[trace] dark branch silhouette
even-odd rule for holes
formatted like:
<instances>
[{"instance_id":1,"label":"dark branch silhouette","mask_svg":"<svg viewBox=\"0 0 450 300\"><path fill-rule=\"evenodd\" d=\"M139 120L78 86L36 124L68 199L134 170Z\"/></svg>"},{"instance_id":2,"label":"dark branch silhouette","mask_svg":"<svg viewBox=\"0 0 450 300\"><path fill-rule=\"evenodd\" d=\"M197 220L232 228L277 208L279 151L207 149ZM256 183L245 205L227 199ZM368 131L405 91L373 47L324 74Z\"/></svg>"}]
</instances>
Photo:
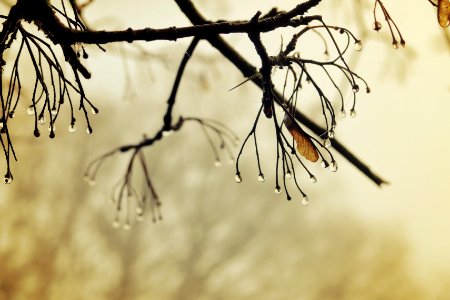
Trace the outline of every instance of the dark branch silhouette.
<instances>
[{"instance_id":1,"label":"dark branch silhouette","mask_svg":"<svg viewBox=\"0 0 450 300\"><path fill-rule=\"evenodd\" d=\"M236 160L236 181L241 182L242 176L239 166L240 159L248 141L253 138L258 166L258 180L265 181L258 150L257 127L263 115L272 122L275 130L274 142L277 146L275 162L275 194L285 190L288 201L292 198L286 179L292 178L304 204L308 203L307 195L302 189L296 175L298 165L308 173L312 181L317 180L308 168L308 163L320 162L323 167L337 171L337 163L329 147L340 154L377 185L386 183L341 143L334 139L337 115L333 104L324 89L324 84L332 84L340 96L339 112L341 117L347 114L344 106L343 87L337 84L336 71L345 79L354 94L349 116L355 116L356 97L362 85L369 94L370 89L366 81L350 68L346 60L346 54L351 49L362 50L362 43L351 31L341 26L330 25L319 15L308 14L310 10L320 4L321 0L307 0L286 11L279 11L275 8L266 14L256 11L251 19L234 21L224 20L214 22L203 17L190 0L174 0L182 12L193 25L183 27L128 29L116 31L91 30L84 20L83 9L93 1L78 4L75 0L61 1L58 7L47 0L18 0L4 20L0 38L1 91L2 113L0 117L0 139L5 157L6 165L5 183L11 183L13 178L10 161L16 157L8 124L13 118L21 96L23 83L20 77L19 62L24 55L30 56L35 74L34 86L27 113L34 118L34 136L40 137L38 125L48 123L49 137L55 138L55 124L62 108L68 101L71 117L68 132L75 132L77 127L74 98L78 98L78 109L83 113L87 133L91 134L93 130L89 119L91 114L97 114L99 110L84 92L80 76L90 78L92 72L83 65L83 60L89 57L82 44L95 44L102 49L101 44L121 42L168 40L174 41L184 38L193 38L191 43L180 63L167 104L161 127L153 135L133 144L120 146L99 157L91 163L86 171L87 181L93 181L106 159L118 153L130 152L131 156L124 175L113 192L112 198L118 213L116 219L118 224L121 211L125 211L125 225L130 225L130 211L135 208L138 219L148 204L155 220L162 218L159 209L161 204L154 187L142 150L178 131L188 123L195 123L199 125L214 154L217 166L221 163L220 152L225 151L230 158L234 160L233 149L238 138L226 125L210 119L203 119L193 116L172 116L177 94L187 64L200 41L205 40L215 48L240 71L247 81L251 81L261 89L261 106L250 131L242 144ZM317 93L325 126L320 126L299 110L298 100L303 83L310 83ZM253 66L222 38L223 34L243 34L249 37L260 60L260 67ZM261 38L262 34L284 27L294 27L297 31L276 55L269 54ZM316 35L324 43L326 59L320 60L302 57L298 41L308 34ZM377 7L382 12L392 37L394 47L405 44L402 34L382 2L374 0L374 23L373 30L381 30L381 24L377 19ZM277 88L272 79L273 69L282 69L286 71L285 85ZM134 173L137 165L140 166L145 188L140 194L135 187ZM22 22L33 23L44 35L35 34L23 27ZM19 44L11 62L5 61L7 51L12 51L12 44ZM13 63L9 79L4 74L4 65ZM325 77L318 78L311 70L321 70ZM70 65L71 75L65 71L65 64ZM275 106L281 107L283 116L276 112ZM57 54L63 53L64 61Z\"/></svg>"}]
</instances>

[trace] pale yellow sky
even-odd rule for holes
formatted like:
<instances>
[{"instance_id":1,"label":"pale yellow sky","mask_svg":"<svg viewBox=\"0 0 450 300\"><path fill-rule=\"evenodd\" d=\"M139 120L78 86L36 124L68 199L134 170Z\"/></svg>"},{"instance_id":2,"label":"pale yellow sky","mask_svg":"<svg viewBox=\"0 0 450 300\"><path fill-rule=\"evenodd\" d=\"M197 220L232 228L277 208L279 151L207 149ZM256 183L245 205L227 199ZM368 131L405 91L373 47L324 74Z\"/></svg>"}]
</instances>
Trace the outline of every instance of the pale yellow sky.
<instances>
[{"instance_id":1,"label":"pale yellow sky","mask_svg":"<svg viewBox=\"0 0 450 300\"><path fill-rule=\"evenodd\" d=\"M385 22L380 33L370 32L362 52L353 52L356 58L355 70L369 82L373 93L358 95L357 118L345 118L338 123L335 136L391 184L379 189L344 160L338 156L339 170L336 174L317 168L318 184L306 184L311 201L307 212L291 203L277 202L276 209L272 202L270 209L280 211L286 210L286 220L301 222L301 218L320 218L336 208L336 222L346 223L347 217L356 215L362 224L407 239L411 247L412 271L419 279L430 282L442 273L450 275L450 217L450 79L447 72L450 68L449 46L443 43L442 30L437 23L435 10L427 0L409 1L407 10L400 1L384 0L385 5L397 23L407 43L407 49L394 50L391 46ZM113 116L110 124L101 123L93 130L100 135L69 137L62 134L53 144L75 143L84 147L80 152L86 155L84 162L70 162L78 167L93 158L119 143L137 141L147 127L157 126L164 107L152 108L153 118L148 118L148 95L167 95L175 69L187 39L178 47L170 47L173 42L158 42L152 51L163 51L169 67L156 67L156 84L146 82L150 75L140 73L133 82L140 89L137 94L143 97L130 105L122 103L121 95L124 84L123 61L118 55L104 54L92 47L87 49L93 54L86 64L94 75L86 84L86 89L91 96L100 100L101 113L95 117ZM181 90L198 102L191 110L204 116L230 121L230 126L244 136L247 132L260 98L260 92L250 85L229 93L229 89L241 79L229 64L221 68L220 61L207 75L211 89L203 93L192 87L197 83L187 81ZM133 5L120 1L96 0L86 12L86 18L93 27L115 29L150 26L159 27L189 25L172 2L166 0L132 1ZM236 0L218 1L198 0L199 6L206 16L213 18L249 19L257 10L267 11L278 1L260 0ZM187 213L169 209L176 204L169 190L164 213L168 220L160 227L150 227L149 232L158 237L172 248L190 245L181 231L171 232L172 226L179 229L182 218L193 218ZM345 12L336 10L354 1L324 1L313 13L323 14L328 24L346 24L358 36L358 26L350 21L354 13L345 8ZM190 201L197 200L189 197L190 193L201 196L194 188L203 175L210 181L219 172L197 173L197 168L189 175L190 147L176 144L187 152L178 153L181 166L188 164L183 172L188 174L187 180L181 183L182 193ZM233 168L223 167L220 172L228 174L234 188L227 187L228 181L218 184L231 192L216 197L232 197L242 190L242 195L251 195L252 189L242 184L235 188ZM257 59L245 36L234 35L226 38L247 57L257 63ZM89 192L100 201L92 201L92 209L103 206L109 186ZM279 33L266 37L268 49L275 52L280 47ZM168 174L167 165L156 159L154 173ZM177 178L169 172L170 176L158 178L158 184L163 187L168 182L176 182ZM221 114L221 108L239 107L239 114L225 116ZM261 153L270 155L274 148L271 143L261 144ZM266 189L268 196L260 201L272 200L273 190L270 182L260 190ZM216 52L205 45L201 46L205 60ZM265 224L269 237L271 225L284 222L276 217ZM159 253L170 267L164 270L169 274L176 258L168 258ZM363 20L371 27L371 8L367 7ZM290 8L299 1L283 1L283 8ZM193 76L198 76L205 64L201 67L192 67ZM246 264L229 264L230 272L239 272L234 269ZM295 238L298 230L291 226L287 232ZM141 66L130 63L131 71L139 72ZM162 84L159 71L171 78ZM270 132L260 133L268 142L271 137ZM218 231L220 236L228 227L226 222ZM125 119L122 114L131 111L133 118ZM175 241L165 238L171 234L178 235ZM174 169L179 168L175 160L169 162ZM38 145L41 150L51 146ZM8 201L4 200L0 204L6 207ZM125 130L122 134L114 134L120 130ZM271 260L269 255L262 260ZM235 211L237 218L242 215ZM213 203L209 209L215 210Z\"/></svg>"},{"instance_id":2,"label":"pale yellow sky","mask_svg":"<svg viewBox=\"0 0 450 300\"><path fill-rule=\"evenodd\" d=\"M372 91L371 95L360 95L357 107L358 117L354 119L345 119L338 125L337 138L342 141L377 172L389 180L391 184L379 189L341 159L339 173L333 176L341 186L339 198L328 195L324 200L316 190L315 196L320 204L315 204L309 209L315 209L315 205L325 205L329 202L339 202L364 217L368 223L375 221L395 225L391 230L405 233L414 246L414 257L425 279L437 269L443 269L450 272L450 240L447 236L450 229L450 180L449 176L450 162L450 123L448 119L450 112L450 81L447 72L450 66L449 50L442 38L443 29L438 26L434 9L427 0L410 2L406 14L404 5L397 1L385 1L386 6L400 28L407 43L407 49L395 50L391 48L386 25L380 33L370 32L370 41L365 43L363 51L354 55L360 55L356 70L369 81ZM122 24L141 26L156 24L161 27L173 25L173 20L177 20L176 25L188 24L167 1L152 1L152 5L157 5L159 14L152 14L150 22L148 14L141 14L134 7L124 6L122 1L97 1L87 15L94 20L107 16L121 20L113 26L120 29ZM227 18L238 19L250 17L256 9L265 11L273 6L273 1L243 1L223 1L224 7L208 1L202 1L200 6L206 15L216 18ZM314 12L323 13L328 23L347 22L350 16L336 12L335 2L324 3ZM245 53L251 58L252 50L244 37L228 37ZM368 28L372 25L370 7L365 16ZM297 1L285 1L282 7L289 8ZM397 71L404 67L404 80L400 80ZM149 6L147 1L135 1L139 7ZM358 34L355 24L350 23L348 27ZM327 185L334 179L326 179ZM277 39L274 49L280 44ZM126 15L134 15L130 20ZM327 9L327 5L331 5L332 9ZM406 50L412 53L409 57Z\"/></svg>"}]
</instances>

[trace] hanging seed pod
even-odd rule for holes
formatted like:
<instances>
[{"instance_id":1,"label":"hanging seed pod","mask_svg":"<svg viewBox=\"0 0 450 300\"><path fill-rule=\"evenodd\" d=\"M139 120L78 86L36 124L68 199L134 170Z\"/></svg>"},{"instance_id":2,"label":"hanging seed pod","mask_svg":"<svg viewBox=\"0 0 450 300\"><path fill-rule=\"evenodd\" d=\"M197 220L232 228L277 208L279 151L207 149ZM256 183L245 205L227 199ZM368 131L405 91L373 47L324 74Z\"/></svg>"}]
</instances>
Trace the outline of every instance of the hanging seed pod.
<instances>
[{"instance_id":1,"label":"hanging seed pod","mask_svg":"<svg viewBox=\"0 0 450 300\"><path fill-rule=\"evenodd\" d=\"M319 158L319 154L311 139L289 115L285 114L283 121L290 134L292 135L296 143L296 147L298 152L309 161L316 162Z\"/></svg>"}]
</instances>

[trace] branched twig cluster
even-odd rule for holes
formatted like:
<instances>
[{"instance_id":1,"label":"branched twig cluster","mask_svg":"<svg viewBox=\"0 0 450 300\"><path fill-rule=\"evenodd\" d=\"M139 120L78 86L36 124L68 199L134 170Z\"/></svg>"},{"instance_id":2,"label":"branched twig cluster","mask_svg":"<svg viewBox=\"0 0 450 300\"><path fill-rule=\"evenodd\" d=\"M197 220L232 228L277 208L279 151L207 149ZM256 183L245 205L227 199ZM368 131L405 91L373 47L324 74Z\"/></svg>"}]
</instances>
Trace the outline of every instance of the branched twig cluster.
<instances>
[{"instance_id":1,"label":"branched twig cluster","mask_svg":"<svg viewBox=\"0 0 450 300\"><path fill-rule=\"evenodd\" d=\"M64 66L54 48L48 41L24 28L20 22L21 18L28 22L33 9L43 9L38 4L27 6L24 1L18 1L17 6L12 9L10 16L6 19L1 36L0 53L3 60L6 50L10 48L14 41L18 41L18 51L11 50L14 54L14 62L12 66L6 91L1 90L0 97L1 101L0 132L0 139L6 159L6 173L4 177L4 183L11 183L13 178L10 165L11 156L16 158L9 128L12 123L8 121L14 118L22 93L20 62L25 55L30 58L35 74L34 84L26 110L27 114L34 117L34 128L33 133L35 137L39 137L41 133L37 124L43 125L48 124L49 137L54 139L57 118L61 112L61 106L68 101L70 109L70 123L68 127L69 132L76 132L76 120L74 112L73 93L79 97L78 109L83 112L87 123L87 132L92 134L92 128L89 121L89 108L94 115L99 111L85 95L79 74L89 78L89 73L80 62L81 56L87 59L87 54L82 46L77 50L78 46L62 45L61 48L66 60L71 64L73 76L66 74ZM63 1L61 1L62 11L53 5L52 8L63 20L69 28L80 30L87 30L78 16L77 9L74 1L70 1L70 13ZM41 16L42 22L47 21L59 22L55 15ZM4 66L4 60L0 77L1 83L5 82ZM50 37L55 36L45 31L44 25L41 29ZM20 11L14 15L15 10Z\"/></svg>"},{"instance_id":2,"label":"branched twig cluster","mask_svg":"<svg viewBox=\"0 0 450 300\"><path fill-rule=\"evenodd\" d=\"M372 28L376 31L378 31L382 28L382 24L377 18L377 9L378 7L384 17L385 21L388 26L392 39L392 45L394 49L398 49L400 44L403 48L406 43L398 27L395 22L390 15L385 6L381 0L374 0L373 14L374 20Z\"/></svg>"},{"instance_id":3,"label":"branched twig cluster","mask_svg":"<svg viewBox=\"0 0 450 300\"><path fill-rule=\"evenodd\" d=\"M19 72L19 61L24 51L30 56L35 73L34 88L27 111L35 120L34 135L40 136L38 124L48 122L51 137L55 137L55 121L61 111L61 105L67 101L70 105L70 120L69 131L75 132L75 120L73 94L80 98L78 108L83 112L87 125L87 132L91 133L88 108L95 114L99 111L86 97L82 85L80 75L89 79L90 74L80 61L87 56L82 44L103 44L117 42L172 40L189 37L193 39L180 63L167 104L161 128L150 137L144 137L140 142L119 147L101 156L90 164L86 171L86 180L94 183L99 170L107 159L118 153L131 152L125 172L113 190L111 198L116 211L114 225L130 228L133 210L137 220L141 220L145 209L150 209L154 222L162 218L160 210L161 203L155 190L143 150L179 130L187 123L198 123L213 152L216 166L222 165L221 150L234 162L233 148L238 138L228 127L214 120L180 115L174 123L173 111L179 86L186 66L200 40L206 40L262 90L261 106L250 131L243 143L236 159L236 181L241 182L242 176L239 167L240 158L248 141L253 138L258 166L258 181L265 181L259 152L256 131L263 114L274 124L277 149L275 163L275 192L280 193L284 189L288 199L292 199L286 179L292 178L302 198L303 205L310 202L301 187L295 165L301 165L313 182L317 179L308 168L303 159L313 162L321 161L322 166L337 171L337 163L329 149L333 147L374 182L379 185L386 183L341 144L334 139L337 116L332 102L323 85L331 84L340 96L340 117L346 116L343 88L336 83L335 72L346 78L353 91L353 101L349 114L355 116L356 95L362 85L370 92L367 83L347 65L344 55L353 43L356 50L362 50L362 44L350 31L342 27L327 25L319 15L307 15L308 11L318 5L322 0L307 0L288 11L279 11L275 9L264 15L258 11L251 20L211 22L202 17L190 0L173 0L194 25L185 27L130 29L119 31L93 31L84 26L81 9L93 1L88 0L77 6L75 0L61 0L60 7L52 6L48 0L18 0L4 21L0 37L1 79L4 83L5 51L18 39L18 48L12 68L11 79L6 92L1 91L2 111L1 119L2 133L0 137L7 163L6 183L11 182L10 156L15 157L8 122L12 117L20 99L21 87ZM302 96L301 89L305 82L310 83L316 92L322 111L324 128L317 125L300 111L298 100ZM238 33L247 34L261 60L258 70L250 64L232 47L223 40L219 35ZM276 56L269 56L260 35L283 27L293 27L298 31ZM316 34L324 43L326 60L316 60L303 57L299 51L298 41L307 33ZM378 4L381 9L389 26L395 46L399 36L400 44L404 45L404 41L397 27L380 0L375 0L374 13ZM278 92L272 79L272 73L275 68L286 69L286 75L282 93ZM49 41L59 47L73 74L67 75L53 45ZM41 37L22 27L22 21L34 23L46 37ZM325 79L316 76L312 69L321 71ZM142 191L138 185L136 176L143 180ZM275 110L276 104L282 108L282 116ZM291 87L287 85L288 80L293 83ZM329 43L332 47L330 54Z\"/></svg>"},{"instance_id":4,"label":"branched twig cluster","mask_svg":"<svg viewBox=\"0 0 450 300\"><path fill-rule=\"evenodd\" d=\"M337 123L335 110L330 99L323 90L324 83L323 79L317 79L311 72L311 68L319 68L329 80L340 96L340 116L345 117L345 113L343 92L332 75L331 69L336 69L348 80L353 92L353 103L349 113L352 117L356 116L355 106L356 102L356 95L360 89L360 83L364 84L366 92L370 92L368 85L360 76L350 69L344 57L350 45L354 44L356 50L360 51L362 47L361 42L351 32L344 28L326 25L321 18L316 18L320 25L308 25L295 34L285 48L276 56L269 56L258 34L250 34L250 38L254 44L257 52L260 57L262 66L259 72L263 93L262 106L258 112L251 130L244 141L237 158L235 180L242 183L242 176L239 166L239 160L249 139L253 137L258 168L258 180L264 183L265 179L258 150L258 143L256 132L262 110L269 119L273 117L277 146L275 169L275 193L280 195L283 185L288 201L292 198L285 180L293 178L294 183L302 198L302 202L306 205L309 201L304 191L300 187L296 174L295 162L299 164L308 174L312 182L316 182L316 178L310 171L300 156L312 162L316 162L321 158L323 168L330 166L333 171L337 171L337 163L332 154L328 149L331 145ZM322 113L325 125L325 130L322 134L323 142L321 142L302 129L295 119L295 115L302 85L305 81L313 85L322 108ZM331 41L337 57L323 61L302 58L297 49L298 40L308 32L315 32L324 42L325 39L320 30L324 31ZM272 73L273 68L286 69L282 98L278 98L273 92ZM343 46L337 42L336 34L346 35L346 42ZM275 111L275 103L281 107L284 117L280 120ZM289 76L293 78L292 91L286 91ZM291 134L292 138L287 137L283 129L284 127ZM329 53L327 42L324 53Z\"/></svg>"}]
</instances>

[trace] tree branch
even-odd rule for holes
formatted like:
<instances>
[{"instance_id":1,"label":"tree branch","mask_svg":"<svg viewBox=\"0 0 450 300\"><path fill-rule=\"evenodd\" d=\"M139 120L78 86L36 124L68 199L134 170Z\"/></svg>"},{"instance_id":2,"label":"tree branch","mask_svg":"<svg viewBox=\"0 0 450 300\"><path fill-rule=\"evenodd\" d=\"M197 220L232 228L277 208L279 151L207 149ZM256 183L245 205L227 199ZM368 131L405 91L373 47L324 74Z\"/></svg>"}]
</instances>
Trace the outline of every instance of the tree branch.
<instances>
[{"instance_id":1,"label":"tree branch","mask_svg":"<svg viewBox=\"0 0 450 300\"><path fill-rule=\"evenodd\" d=\"M246 60L219 36L212 36L205 39L225 57L240 70L244 77L251 78L258 70ZM335 139L332 145L334 149L365 175L372 181L379 186L388 182L377 175L363 162L358 158L342 144ZM194 25L203 24L208 22L198 11L190 0L174 0L182 11ZM322 135L326 130L315 123L300 111L296 109L295 113L295 117L298 121L309 129L318 136ZM254 77L251 79L259 88L264 89L263 84L258 77ZM274 95L278 99L284 99L280 101L287 102L278 91L273 90Z\"/></svg>"}]
</instances>

